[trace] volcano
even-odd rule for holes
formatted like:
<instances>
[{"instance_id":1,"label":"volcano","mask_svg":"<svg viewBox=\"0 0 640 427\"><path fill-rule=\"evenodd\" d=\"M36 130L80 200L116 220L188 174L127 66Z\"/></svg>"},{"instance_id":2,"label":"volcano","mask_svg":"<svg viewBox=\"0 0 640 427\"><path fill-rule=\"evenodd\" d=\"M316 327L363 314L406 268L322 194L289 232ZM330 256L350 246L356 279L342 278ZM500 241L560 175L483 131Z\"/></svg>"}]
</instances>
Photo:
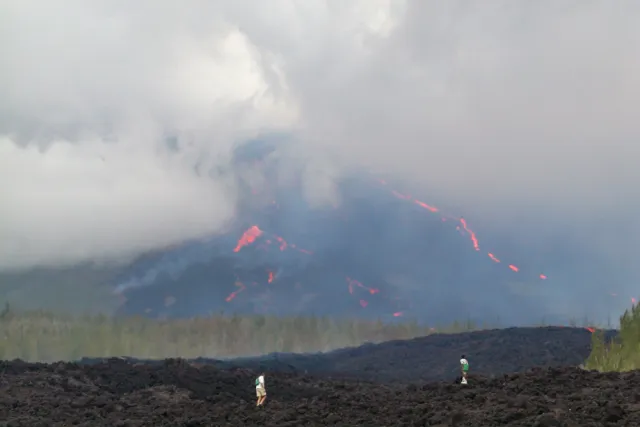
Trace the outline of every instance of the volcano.
<instances>
[{"instance_id":1,"label":"volcano","mask_svg":"<svg viewBox=\"0 0 640 427\"><path fill-rule=\"evenodd\" d=\"M498 255L483 250L467 219L449 215L437 207L399 191L386 180L360 171L332 180L331 197L321 204L309 199L309 166L297 161L295 168L280 152L280 146L261 143L243 145L236 151L230 169L216 172L231 177L238 195L237 216L223 233L140 256L120 274L115 289L121 300L119 314L142 314L154 317L188 317L219 312L358 317L377 319L411 318L434 323L465 319L480 321L499 320L513 324L523 321L522 312L534 312L540 320L540 300L514 291L514 283L521 285L547 279L541 272L521 272L519 266L504 263Z\"/></svg>"}]
</instances>

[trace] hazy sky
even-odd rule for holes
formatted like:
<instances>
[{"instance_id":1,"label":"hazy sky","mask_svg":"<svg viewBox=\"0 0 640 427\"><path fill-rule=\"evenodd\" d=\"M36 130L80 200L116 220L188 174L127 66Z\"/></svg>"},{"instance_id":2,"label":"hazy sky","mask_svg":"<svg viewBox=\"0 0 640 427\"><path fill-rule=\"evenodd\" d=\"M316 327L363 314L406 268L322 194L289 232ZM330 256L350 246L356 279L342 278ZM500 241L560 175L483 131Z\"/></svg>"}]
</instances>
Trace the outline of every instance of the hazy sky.
<instances>
[{"instance_id":1,"label":"hazy sky","mask_svg":"<svg viewBox=\"0 0 640 427\"><path fill-rule=\"evenodd\" d=\"M638 121L640 114L640 1L455 1L311 0L229 1L2 0L0 12L0 268L65 262L137 251L218 230L233 216L234 194L229 184L195 176L194 163L215 164L226 161L233 143L272 130L291 134L307 156L335 151L344 166L367 165L371 170L399 175L417 185L464 200L465 217L502 215L507 221L520 211L544 202L544 213L562 214L580 235L595 220L632 218L640 211ZM640 227L629 221L618 234L590 229L591 244L606 253L617 250L634 260ZM175 152L164 142L166 135L178 136L180 151Z\"/></svg>"}]
</instances>

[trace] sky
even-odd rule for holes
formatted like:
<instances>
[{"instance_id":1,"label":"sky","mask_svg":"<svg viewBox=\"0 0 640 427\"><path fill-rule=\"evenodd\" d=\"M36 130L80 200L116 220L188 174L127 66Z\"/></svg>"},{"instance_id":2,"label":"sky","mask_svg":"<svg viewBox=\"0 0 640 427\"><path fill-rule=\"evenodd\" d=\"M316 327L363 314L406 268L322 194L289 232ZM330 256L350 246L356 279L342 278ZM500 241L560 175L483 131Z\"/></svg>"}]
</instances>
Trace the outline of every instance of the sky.
<instances>
[{"instance_id":1,"label":"sky","mask_svg":"<svg viewBox=\"0 0 640 427\"><path fill-rule=\"evenodd\" d=\"M493 1L275 0L260 2L245 0L141 0L133 3L119 0L3 0L0 9L0 270L75 263L83 260L125 256L186 239L223 231L234 215L236 193L232 182L194 174L194 165L213 166L228 163L234 144L266 133L288 134L304 157L314 160L317 173L309 178L308 191L323 201L330 192L325 178L356 167L404 179L414 187L451 200L465 216L517 234L516 223L545 232L543 219L552 218L575 238L628 272L625 280L640 276L634 267L640 228L633 219L640 213L640 168L635 167L640 150L637 120L640 115L640 29L634 19L640 12L637 1Z\"/></svg>"}]
</instances>

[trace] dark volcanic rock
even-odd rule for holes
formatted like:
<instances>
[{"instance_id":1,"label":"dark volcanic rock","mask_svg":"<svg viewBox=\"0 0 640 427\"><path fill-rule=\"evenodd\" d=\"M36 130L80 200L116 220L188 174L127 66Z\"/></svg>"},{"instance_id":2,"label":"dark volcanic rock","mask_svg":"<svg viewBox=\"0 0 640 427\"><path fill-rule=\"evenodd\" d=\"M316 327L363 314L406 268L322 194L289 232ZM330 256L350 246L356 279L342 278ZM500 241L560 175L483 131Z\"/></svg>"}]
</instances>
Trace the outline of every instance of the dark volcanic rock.
<instances>
[{"instance_id":1,"label":"dark volcanic rock","mask_svg":"<svg viewBox=\"0 0 640 427\"><path fill-rule=\"evenodd\" d=\"M461 354L465 354L470 361L472 372L489 377L506 373L522 372L532 367L578 366L589 356L592 334L583 328L542 327L538 328L512 328L456 334L440 334L408 340L401 340L344 349L322 354L273 354L268 356L220 361L203 359L193 360L198 364L212 364L220 368L243 368L255 370L266 370L270 372L299 373L338 377L349 377L387 383L394 382L404 383L454 379L459 372L458 362ZM98 362L100 359L85 359L83 363ZM609 338L614 335L610 331Z\"/></svg>"},{"instance_id":2,"label":"dark volcanic rock","mask_svg":"<svg viewBox=\"0 0 640 427\"><path fill-rule=\"evenodd\" d=\"M310 426L333 425L358 426L560 426L638 426L640 421L640 395L636 389L640 376L639 372L623 374L602 374L571 368L536 369L491 379L475 376L467 386L450 383L435 383L424 385L387 385L336 379L326 380L291 374L267 374L268 399L265 407L255 408L253 382L254 372L246 370L220 370L213 366L195 367L184 361L171 360L151 365L112 360L106 363L87 365L70 364L32 365L19 362L3 362L0 367L3 373L0 396L0 417L7 426L202 426Z\"/></svg>"},{"instance_id":3,"label":"dark volcanic rock","mask_svg":"<svg viewBox=\"0 0 640 427\"><path fill-rule=\"evenodd\" d=\"M280 356L267 359L238 362L168 360L149 363L116 358L90 363L29 364L20 361L0 362L0 419L6 421L3 426L223 426L257 425L266 426L474 426L640 426L640 392L636 391L640 372L601 374L573 367L531 368L537 365L555 366L580 364L587 355L590 335L587 331L567 328L526 328L453 335L444 335L372 345L315 356ZM253 383L256 372L245 367L250 365L267 371L268 398L266 407L256 408ZM471 360L472 372L467 387L454 382L461 352ZM449 377L450 381L427 384L420 380ZM303 375L302 368L312 371L313 375ZM512 370L520 373L500 374Z\"/></svg>"}]
</instances>

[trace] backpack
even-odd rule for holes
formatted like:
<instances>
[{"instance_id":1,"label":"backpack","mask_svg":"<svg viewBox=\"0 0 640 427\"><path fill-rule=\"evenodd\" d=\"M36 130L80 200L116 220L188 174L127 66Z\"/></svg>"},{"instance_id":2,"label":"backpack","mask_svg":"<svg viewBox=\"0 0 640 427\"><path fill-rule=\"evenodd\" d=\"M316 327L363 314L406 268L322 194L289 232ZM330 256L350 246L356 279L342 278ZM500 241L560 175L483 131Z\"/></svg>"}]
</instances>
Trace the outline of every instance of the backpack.
<instances>
[{"instance_id":1,"label":"backpack","mask_svg":"<svg viewBox=\"0 0 640 427\"><path fill-rule=\"evenodd\" d=\"M255 385L256 387L260 385L260 381L259 378L256 378L255 381Z\"/></svg>"}]
</instances>

